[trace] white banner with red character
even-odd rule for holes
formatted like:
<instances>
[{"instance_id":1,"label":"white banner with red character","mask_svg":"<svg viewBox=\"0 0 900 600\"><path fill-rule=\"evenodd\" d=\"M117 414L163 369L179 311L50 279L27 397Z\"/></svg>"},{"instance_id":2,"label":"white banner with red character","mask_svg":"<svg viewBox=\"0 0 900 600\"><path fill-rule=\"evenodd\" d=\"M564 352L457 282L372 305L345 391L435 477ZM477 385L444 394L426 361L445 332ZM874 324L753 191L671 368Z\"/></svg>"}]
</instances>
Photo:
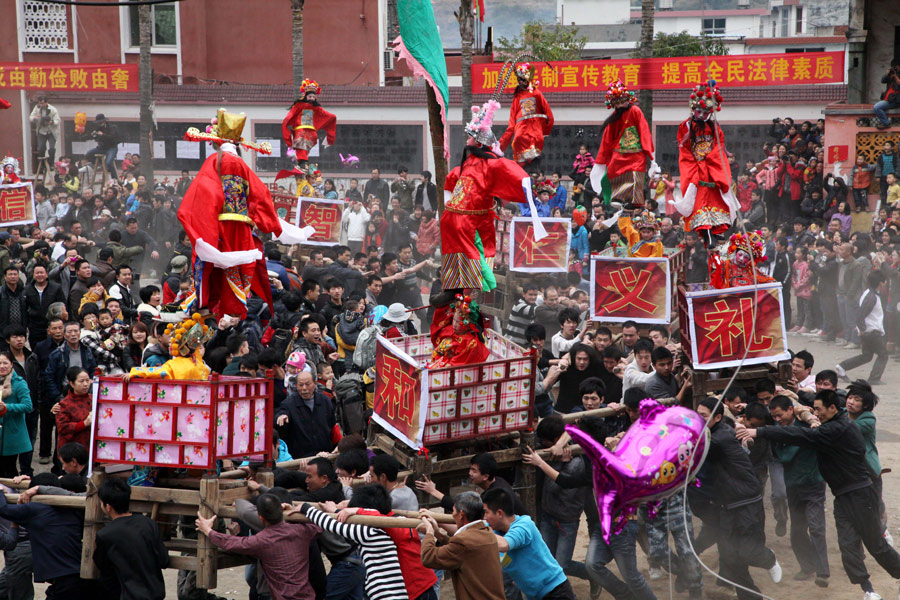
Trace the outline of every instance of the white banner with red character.
<instances>
[{"instance_id":1,"label":"white banner with red character","mask_svg":"<svg viewBox=\"0 0 900 600\"><path fill-rule=\"evenodd\" d=\"M17 183L0 185L0 227L7 227L19 225L32 224L36 222L33 192L33 185L30 181Z\"/></svg>"},{"instance_id":2,"label":"white banner with red character","mask_svg":"<svg viewBox=\"0 0 900 600\"><path fill-rule=\"evenodd\" d=\"M296 223L297 227L309 226L315 229L315 234L303 243L310 245L337 246L340 241L344 200L339 200L303 197L299 197L296 215Z\"/></svg>"}]
</instances>

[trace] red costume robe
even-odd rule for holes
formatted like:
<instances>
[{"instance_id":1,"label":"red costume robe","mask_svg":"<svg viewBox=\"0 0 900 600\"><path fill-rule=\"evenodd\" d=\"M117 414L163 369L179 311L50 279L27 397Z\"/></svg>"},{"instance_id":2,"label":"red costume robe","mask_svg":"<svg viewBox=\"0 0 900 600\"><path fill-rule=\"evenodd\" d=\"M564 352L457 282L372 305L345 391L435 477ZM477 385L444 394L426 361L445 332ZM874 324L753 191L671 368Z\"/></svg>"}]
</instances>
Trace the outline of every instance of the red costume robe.
<instances>
[{"instance_id":1,"label":"red costume robe","mask_svg":"<svg viewBox=\"0 0 900 600\"><path fill-rule=\"evenodd\" d=\"M490 359L490 353L474 325L466 325L464 331L457 331L453 326L454 311L448 306L436 307L430 330L430 335L433 346L431 369L435 368L482 363Z\"/></svg>"},{"instance_id":2,"label":"red costume robe","mask_svg":"<svg viewBox=\"0 0 900 600\"><path fill-rule=\"evenodd\" d=\"M253 234L253 226L264 232L281 236L282 230L269 190L241 158L227 150L206 159L187 191L178 212L178 217L192 242L192 260L194 275L194 295L188 301L195 303L194 308L208 307L217 314L229 314L245 318L247 297L251 290L271 305L271 295L261 241ZM220 155L222 164L216 167Z\"/></svg>"},{"instance_id":3,"label":"red costume robe","mask_svg":"<svg viewBox=\"0 0 900 600\"><path fill-rule=\"evenodd\" d=\"M743 267L736 264L733 259L724 262L718 253L712 252L709 259L710 283L711 287L719 289L775 282L775 279L762 273L751 263ZM756 270L755 281L753 271Z\"/></svg>"},{"instance_id":4,"label":"red costume robe","mask_svg":"<svg viewBox=\"0 0 900 600\"><path fill-rule=\"evenodd\" d=\"M519 163L526 163L540 156L544 145L544 136L550 135L554 121L553 114L547 101L539 90L529 88L528 90L516 92L511 106L508 128L499 140L500 148L505 151L512 142L514 160Z\"/></svg>"},{"instance_id":5,"label":"red costume robe","mask_svg":"<svg viewBox=\"0 0 900 600\"><path fill-rule=\"evenodd\" d=\"M721 234L732 224L739 206L739 202L731 190L731 176L725 152L724 135L720 127L716 126L717 136L713 136L711 123L694 121L690 117L679 126L677 136L679 147L679 161L680 179L683 198L675 206L683 216L688 217L685 222L685 230L697 230L708 229L714 234ZM693 141L690 136L692 127L697 127Z\"/></svg>"},{"instance_id":6,"label":"red costume robe","mask_svg":"<svg viewBox=\"0 0 900 600\"><path fill-rule=\"evenodd\" d=\"M440 218L440 227L442 262L442 289L472 288L483 289L483 282L489 285L492 278L484 279L481 262L482 256L476 244L476 233L480 238L487 270L492 270L496 247L494 196L506 201L523 203L527 201L526 186L530 191L530 178L522 168L514 162L505 158L487 159L469 155L462 167L454 167L445 180L445 197L452 192L449 198L445 199L445 208ZM495 282L487 290L497 286Z\"/></svg>"},{"instance_id":7,"label":"red costume robe","mask_svg":"<svg viewBox=\"0 0 900 600\"><path fill-rule=\"evenodd\" d=\"M0 173L0 184L14 184L22 182L18 175L14 172L6 172L5 169Z\"/></svg>"},{"instance_id":8,"label":"red costume robe","mask_svg":"<svg viewBox=\"0 0 900 600\"><path fill-rule=\"evenodd\" d=\"M610 183L612 190L611 200L631 203L638 208L644 205L644 186L648 164L648 160L653 160L655 149L647 121L639 107L631 104L618 120L611 123L605 128L594 164L606 166L606 176Z\"/></svg>"},{"instance_id":9,"label":"red costume robe","mask_svg":"<svg viewBox=\"0 0 900 600\"><path fill-rule=\"evenodd\" d=\"M323 108L319 105L304 101L298 101L290 109L282 124L283 139L288 148L293 148L296 152L298 161L308 160L308 151L315 146L318 141L318 131L325 130L327 145L334 145L336 133L336 116Z\"/></svg>"}]
</instances>

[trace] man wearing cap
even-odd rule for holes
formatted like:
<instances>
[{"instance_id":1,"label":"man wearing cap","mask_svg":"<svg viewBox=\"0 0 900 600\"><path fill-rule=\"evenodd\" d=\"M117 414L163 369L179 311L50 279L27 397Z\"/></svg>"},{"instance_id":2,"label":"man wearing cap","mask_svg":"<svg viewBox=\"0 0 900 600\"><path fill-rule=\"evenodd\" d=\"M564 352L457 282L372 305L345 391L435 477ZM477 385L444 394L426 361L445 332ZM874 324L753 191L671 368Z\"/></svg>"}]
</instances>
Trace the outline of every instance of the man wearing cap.
<instances>
[{"instance_id":1,"label":"man wearing cap","mask_svg":"<svg viewBox=\"0 0 900 600\"><path fill-rule=\"evenodd\" d=\"M106 247L100 250L98 254L98 258L96 263L92 265L92 271L94 276L98 277L105 288L108 289L115 281L115 270L113 263L114 252L112 248Z\"/></svg>"},{"instance_id":2,"label":"man wearing cap","mask_svg":"<svg viewBox=\"0 0 900 600\"><path fill-rule=\"evenodd\" d=\"M163 304L169 304L175 301L175 299L179 292L182 274L187 266L188 260L186 256L175 256L170 263L169 270L170 274L164 281L162 286Z\"/></svg>"},{"instance_id":3,"label":"man wearing cap","mask_svg":"<svg viewBox=\"0 0 900 600\"><path fill-rule=\"evenodd\" d=\"M104 155L106 167L111 179L117 179L115 163L119 141L119 133L117 127L109 123L105 116L101 113L96 115L94 129L91 135L93 139L97 142L97 146L88 151L84 156L92 162L95 155L100 154Z\"/></svg>"}]
</instances>

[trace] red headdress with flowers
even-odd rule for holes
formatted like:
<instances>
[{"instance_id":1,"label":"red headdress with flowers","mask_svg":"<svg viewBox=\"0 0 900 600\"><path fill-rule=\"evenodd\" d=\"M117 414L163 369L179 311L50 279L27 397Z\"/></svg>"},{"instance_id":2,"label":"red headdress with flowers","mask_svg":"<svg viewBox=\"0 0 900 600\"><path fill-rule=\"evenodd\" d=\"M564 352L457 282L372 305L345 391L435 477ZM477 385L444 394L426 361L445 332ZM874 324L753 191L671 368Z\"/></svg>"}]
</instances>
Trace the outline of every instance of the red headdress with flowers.
<instances>
[{"instance_id":1,"label":"red headdress with flowers","mask_svg":"<svg viewBox=\"0 0 900 600\"><path fill-rule=\"evenodd\" d=\"M300 87L300 92L304 95L311 92L317 94L317 95L321 94L321 88L318 83L314 80L307 78L301 82Z\"/></svg>"},{"instance_id":2,"label":"red headdress with flowers","mask_svg":"<svg viewBox=\"0 0 900 600\"><path fill-rule=\"evenodd\" d=\"M632 219L634 228L639 230L649 228L655 230L659 229L659 222L655 214L645 210L643 211Z\"/></svg>"},{"instance_id":3,"label":"red headdress with flowers","mask_svg":"<svg viewBox=\"0 0 900 600\"><path fill-rule=\"evenodd\" d=\"M723 100L715 80L710 80L709 82L696 85L692 90L689 101L690 108L693 110L700 109L710 112L720 111Z\"/></svg>"},{"instance_id":4,"label":"red headdress with flowers","mask_svg":"<svg viewBox=\"0 0 900 600\"><path fill-rule=\"evenodd\" d=\"M764 246L763 240L759 231L753 231L745 233L736 233L731 236L728 252L731 256L739 250L744 250L750 254L755 262L759 261L763 258Z\"/></svg>"},{"instance_id":5,"label":"red headdress with flowers","mask_svg":"<svg viewBox=\"0 0 900 600\"><path fill-rule=\"evenodd\" d=\"M617 80L610 83L606 92L605 101L607 108L620 108L636 102L635 92L629 91L625 83L620 80Z\"/></svg>"}]
</instances>

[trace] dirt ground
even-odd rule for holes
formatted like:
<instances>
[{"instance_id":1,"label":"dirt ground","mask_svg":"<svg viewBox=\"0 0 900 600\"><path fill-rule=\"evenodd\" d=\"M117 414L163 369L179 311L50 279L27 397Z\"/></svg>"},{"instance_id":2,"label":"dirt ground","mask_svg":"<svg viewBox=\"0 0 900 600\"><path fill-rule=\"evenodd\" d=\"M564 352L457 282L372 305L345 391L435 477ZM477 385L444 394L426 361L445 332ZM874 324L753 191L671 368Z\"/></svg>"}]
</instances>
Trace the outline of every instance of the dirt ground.
<instances>
[{"instance_id":1,"label":"dirt ground","mask_svg":"<svg viewBox=\"0 0 900 600\"><path fill-rule=\"evenodd\" d=\"M791 578L800 570L791 549L788 537L776 538L770 500L767 495L765 500L767 517L766 532L768 546L774 551L784 570L783 581L775 585L763 569L751 569L752 577L765 595L778 600L800 600L816 598L848 599L862 597L861 589L849 583L841 565L832 515L832 501L830 494L826 502L826 515L830 565L832 574L828 589L817 588L812 581L798 582ZM898 472L886 474L884 478L884 499L888 508L889 528L900 545L900 515L893 508L900 506L900 434L900 409L896 412L898 397L896 390L900 389L900 367L891 359L883 377L886 385L875 387L881 402L875 412L878 419L878 449L884 468L896 468ZM816 357L815 371L832 367L839 361L851 356L855 352L815 341L811 338L790 334L791 348L796 351L806 348ZM243 577L243 567L219 571L217 595L233 600L247 598L248 589ZM897 582L878 566L872 558L866 557L874 588L886 599L897 597ZM724 600L734 598L734 593L715 585L714 576L707 572L704 576L704 598L711 600ZM674 592L674 582L665 577L650 584L659 599L688 597ZM583 560L587 546L587 531L583 520L574 559ZM715 573L718 566L718 557L714 546L701 555L702 562ZM577 598L586 600L589 596L589 588L586 581L571 579ZM166 570L167 598L175 599L176 570ZM442 587L441 600L454 599L452 585L446 579ZM868 376L869 364L850 373L851 378ZM646 575L648 567L645 556L638 550L638 566ZM35 585L35 599L44 599L45 585ZM609 593L604 593L602 597L609 598Z\"/></svg>"}]
</instances>

